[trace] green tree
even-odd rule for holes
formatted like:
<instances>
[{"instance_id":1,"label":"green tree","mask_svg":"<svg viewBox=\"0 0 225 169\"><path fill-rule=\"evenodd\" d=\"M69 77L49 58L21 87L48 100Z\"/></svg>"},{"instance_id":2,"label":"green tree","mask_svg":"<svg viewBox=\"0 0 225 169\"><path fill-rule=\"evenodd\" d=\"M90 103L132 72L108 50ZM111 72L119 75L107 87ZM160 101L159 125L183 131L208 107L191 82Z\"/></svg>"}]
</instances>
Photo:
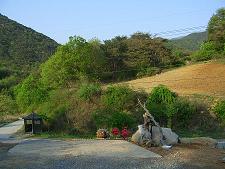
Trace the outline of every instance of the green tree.
<instances>
[{"instance_id":1,"label":"green tree","mask_svg":"<svg viewBox=\"0 0 225 169\"><path fill-rule=\"evenodd\" d=\"M171 52L171 51L164 46L164 42L163 39L157 38L153 39L150 35L145 33L138 32L131 35L131 36L127 41L128 46L127 57L127 64L130 66L128 67L139 68L154 67L166 65L171 64L170 61L170 57L172 57Z\"/></svg>"},{"instance_id":2,"label":"green tree","mask_svg":"<svg viewBox=\"0 0 225 169\"><path fill-rule=\"evenodd\" d=\"M109 40L104 41L104 43L103 47L106 55L107 61L107 71L112 73L107 74L107 77L113 79L117 80L118 79L124 79L124 78L132 76L132 72L119 72L120 70L124 70L128 69L127 65L125 64L127 48L127 37L125 36L116 36L116 37Z\"/></svg>"},{"instance_id":3,"label":"green tree","mask_svg":"<svg viewBox=\"0 0 225 169\"><path fill-rule=\"evenodd\" d=\"M217 52L216 50L216 46L214 42L212 41L208 41L204 42L202 45L201 43L200 50L195 52L196 53L191 54L193 55L191 56L194 61L204 61L209 60L215 57L216 57Z\"/></svg>"},{"instance_id":4,"label":"green tree","mask_svg":"<svg viewBox=\"0 0 225 169\"><path fill-rule=\"evenodd\" d=\"M29 111L34 109L36 108L38 104L43 103L48 97L48 88L45 87L38 77L34 75L30 75L21 83L16 87L15 91L16 97L16 101L21 111L25 112L25 111L29 110Z\"/></svg>"},{"instance_id":5,"label":"green tree","mask_svg":"<svg viewBox=\"0 0 225 169\"><path fill-rule=\"evenodd\" d=\"M213 15L210 20L208 24L208 29L207 27L208 33L208 39L209 41L213 41L215 44L217 52L218 51L222 51L225 43L225 8L221 8L217 10L216 14Z\"/></svg>"},{"instance_id":6,"label":"green tree","mask_svg":"<svg viewBox=\"0 0 225 169\"><path fill-rule=\"evenodd\" d=\"M85 78L95 79L101 77L101 73L104 69L105 63L105 59L104 54L98 41L94 40L88 42L84 39L80 37L74 36L76 37L70 37L69 42L64 45L60 46L55 54L46 62L41 66L41 77L44 84L53 88L61 87L66 85L70 87L70 83Z\"/></svg>"}]
</instances>

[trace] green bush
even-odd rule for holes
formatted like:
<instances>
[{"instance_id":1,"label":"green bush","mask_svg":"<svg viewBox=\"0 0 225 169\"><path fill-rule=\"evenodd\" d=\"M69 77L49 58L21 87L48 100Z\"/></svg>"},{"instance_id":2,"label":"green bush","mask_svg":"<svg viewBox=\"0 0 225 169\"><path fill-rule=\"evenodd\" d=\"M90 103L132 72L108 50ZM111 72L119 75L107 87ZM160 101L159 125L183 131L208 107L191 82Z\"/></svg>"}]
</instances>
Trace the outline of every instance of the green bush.
<instances>
[{"instance_id":1,"label":"green bush","mask_svg":"<svg viewBox=\"0 0 225 169\"><path fill-rule=\"evenodd\" d=\"M109 120L109 124L111 128L116 127L120 129L120 130L124 127L129 127L129 128L133 127L133 125L135 121L131 115L127 113L123 112L114 112L111 116L111 118Z\"/></svg>"},{"instance_id":2,"label":"green bush","mask_svg":"<svg viewBox=\"0 0 225 169\"><path fill-rule=\"evenodd\" d=\"M43 118L45 121L48 128L48 129L53 130L62 130L66 128L67 127L66 112L68 112L70 107L69 96L68 92L65 90L54 90L56 91L51 91L49 94L49 98L44 103L40 104L36 110Z\"/></svg>"},{"instance_id":3,"label":"green bush","mask_svg":"<svg viewBox=\"0 0 225 169\"><path fill-rule=\"evenodd\" d=\"M106 106L107 107L111 108L115 110L120 111L127 110L135 104L134 102L136 101L135 92L129 88L125 86L112 86L108 87L102 97L103 102Z\"/></svg>"},{"instance_id":4,"label":"green bush","mask_svg":"<svg viewBox=\"0 0 225 169\"><path fill-rule=\"evenodd\" d=\"M215 49L215 44L212 42L208 41L208 42L203 43L200 48L200 50L192 54L192 56L191 56L194 61L206 61L211 59L215 57L216 57L217 53Z\"/></svg>"},{"instance_id":5,"label":"green bush","mask_svg":"<svg viewBox=\"0 0 225 169\"><path fill-rule=\"evenodd\" d=\"M41 82L38 77L34 76L35 75L30 75L21 83L16 87L15 92L16 97L16 101L21 111L25 112L29 110L30 111L31 111L36 108L38 104L43 103L48 97L48 90Z\"/></svg>"},{"instance_id":6,"label":"green bush","mask_svg":"<svg viewBox=\"0 0 225 169\"><path fill-rule=\"evenodd\" d=\"M225 100L223 101L219 101L221 102L217 103L213 110L224 123L225 121Z\"/></svg>"},{"instance_id":7,"label":"green bush","mask_svg":"<svg viewBox=\"0 0 225 169\"><path fill-rule=\"evenodd\" d=\"M187 128L191 121L195 112L196 112L196 108L195 104L188 100L183 98L179 98L175 101L174 105L176 110L176 112L173 117L173 128Z\"/></svg>"},{"instance_id":8,"label":"green bush","mask_svg":"<svg viewBox=\"0 0 225 169\"><path fill-rule=\"evenodd\" d=\"M92 97L96 95L99 95L101 92L101 86L99 84L95 84L89 83L91 84L82 84L78 90L77 93L78 97L82 100L91 100Z\"/></svg>"},{"instance_id":9,"label":"green bush","mask_svg":"<svg viewBox=\"0 0 225 169\"><path fill-rule=\"evenodd\" d=\"M109 109L99 109L101 110L96 110L92 115L92 117L98 129L99 128L106 128L110 129L116 127L120 129L122 129L124 127L133 127L135 120L132 116L132 115L125 112L120 112Z\"/></svg>"},{"instance_id":10,"label":"green bush","mask_svg":"<svg viewBox=\"0 0 225 169\"><path fill-rule=\"evenodd\" d=\"M171 127L171 123L172 117L175 113L176 111L174 104L176 100L177 97L175 93L169 90L166 86L162 85L160 85L154 88L153 89L150 95L147 100L146 105L149 110L161 124L162 125L168 124L168 127Z\"/></svg>"}]
</instances>

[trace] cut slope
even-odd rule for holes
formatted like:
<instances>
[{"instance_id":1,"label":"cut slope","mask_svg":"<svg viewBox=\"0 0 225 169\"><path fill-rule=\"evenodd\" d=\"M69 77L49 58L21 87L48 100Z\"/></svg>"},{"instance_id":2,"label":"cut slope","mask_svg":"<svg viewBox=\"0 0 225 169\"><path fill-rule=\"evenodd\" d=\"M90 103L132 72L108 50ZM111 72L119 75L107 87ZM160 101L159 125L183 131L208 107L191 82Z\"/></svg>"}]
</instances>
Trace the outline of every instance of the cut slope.
<instances>
[{"instance_id":1,"label":"cut slope","mask_svg":"<svg viewBox=\"0 0 225 169\"><path fill-rule=\"evenodd\" d=\"M187 66L173 70L157 75L150 77L143 78L126 82L124 83L126 84L135 90L140 90L144 89L146 92L150 92L152 88L159 85L159 84L163 84L167 86L172 90L176 92L181 95L198 94L208 95L221 96L225 96L225 64L215 63L212 62L208 63L204 63L193 65Z\"/></svg>"}]
</instances>

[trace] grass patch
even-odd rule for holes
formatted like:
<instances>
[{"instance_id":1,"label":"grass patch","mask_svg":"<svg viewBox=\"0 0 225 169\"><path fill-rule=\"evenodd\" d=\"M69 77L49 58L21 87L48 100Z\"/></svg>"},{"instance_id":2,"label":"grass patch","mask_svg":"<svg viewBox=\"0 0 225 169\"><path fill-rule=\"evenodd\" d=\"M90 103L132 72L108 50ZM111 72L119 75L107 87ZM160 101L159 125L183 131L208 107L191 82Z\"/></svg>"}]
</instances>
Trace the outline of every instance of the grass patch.
<instances>
[{"instance_id":1,"label":"grass patch","mask_svg":"<svg viewBox=\"0 0 225 169\"><path fill-rule=\"evenodd\" d=\"M203 131L199 130L195 131L190 131L184 130L176 131L177 134L181 137L187 137L191 138L198 137L210 137L216 139L224 139L225 137L225 132L221 129L222 130L218 130L211 132Z\"/></svg>"}]
</instances>

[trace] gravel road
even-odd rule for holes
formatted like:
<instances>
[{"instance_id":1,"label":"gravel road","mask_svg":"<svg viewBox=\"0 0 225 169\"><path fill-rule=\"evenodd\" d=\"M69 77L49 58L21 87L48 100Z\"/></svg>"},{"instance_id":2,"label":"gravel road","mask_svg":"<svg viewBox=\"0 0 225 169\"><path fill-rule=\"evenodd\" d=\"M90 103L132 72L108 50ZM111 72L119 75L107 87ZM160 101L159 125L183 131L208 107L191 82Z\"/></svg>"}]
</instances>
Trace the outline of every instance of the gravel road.
<instances>
[{"instance_id":1,"label":"gravel road","mask_svg":"<svg viewBox=\"0 0 225 169\"><path fill-rule=\"evenodd\" d=\"M38 140L34 141L30 141L15 145L9 144L0 144L0 169L152 169L150 168L159 169L225 169L225 164L220 161L224 155L224 150L216 149L210 146L192 145L178 145L174 147L169 151L164 150L160 147L150 148L150 155L152 151L163 156L164 157L149 157L145 156L145 158L138 156L138 152L135 156L125 156L120 154L117 156L116 152L121 151L116 148L121 143L117 141L103 141L99 142L99 140L78 140L76 144L72 147L69 152L67 148L68 144L63 141L54 141ZM82 146L86 146L86 149L92 145L96 148L96 151L103 151L102 156L92 151L84 153L77 153L76 146ZM64 147L66 151L60 152L61 151L56 145L60 147ZM126 145L121 144L121 149L126 150ZM27 151L30 153L20 153L21 148L23 148L23 152ZM39 147L42 151L35 149ZM132 149L136 151L141 151L138 149ZM109 154L109 150L111 151L111 155ZM55 147L55 152L52 148ZM132 145L130 142L128 146ZM108 148L104 149L107 145ZM42 149L41 146L45 146ZM105 152L107 156L104 156ZM71 141L69 141L70 145Z\"/></svg>"},{"instance_id":2,"label":"gravel road","mask_svg":"<svg viewBox=\"0 0 225 169\"><path fill-rule=\"evenodd\" d=\"M14 134L23 127L24 121L23 123L23 119L21 119L19 120L14 122L6 125L0 128L0 141L4 141L7 140Z\"/></svg>"}]
</instances>

